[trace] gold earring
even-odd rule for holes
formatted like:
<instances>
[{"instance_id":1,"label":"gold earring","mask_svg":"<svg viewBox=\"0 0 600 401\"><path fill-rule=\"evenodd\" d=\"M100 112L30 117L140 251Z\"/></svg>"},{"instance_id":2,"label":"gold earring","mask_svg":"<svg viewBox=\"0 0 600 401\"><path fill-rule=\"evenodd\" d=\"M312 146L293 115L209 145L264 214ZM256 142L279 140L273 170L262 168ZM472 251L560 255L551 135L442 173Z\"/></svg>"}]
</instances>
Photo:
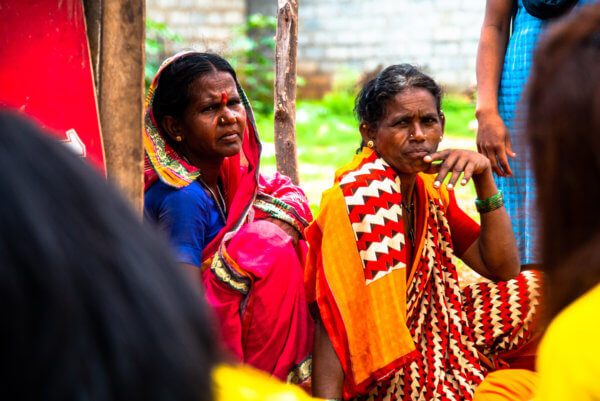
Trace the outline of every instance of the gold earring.
<instances>
[{"instance_id":1,"label":"gold earring","mask_svg":"<svg viewBox=\"0 0 600 401\"><path fill-rule=\"evenodd\" d=\"M364 129L366 128L366 124L361 124L361 128Z\"/></svg>"},{"instance_id":2,"label":"gold earring","mask_svg":"<svg viewBox=\"0 0 600 401\"><path fill-rule=\"evenodd\" d=\"M374 142L373 140L369 140L367 143L367 147L371 149L375 148L374 147Z\"/></svg>"},{"instance_id":3,"label":"gold earring","mask_svg":"<svg viewBox=\"0 0 600 401\"><path fill-rule=\"evenodd\" d=\"M181 142L183 138L181 138L183 137L178 135L175 137L175 141L177 142Z\"/></svg>"}]
</instances>

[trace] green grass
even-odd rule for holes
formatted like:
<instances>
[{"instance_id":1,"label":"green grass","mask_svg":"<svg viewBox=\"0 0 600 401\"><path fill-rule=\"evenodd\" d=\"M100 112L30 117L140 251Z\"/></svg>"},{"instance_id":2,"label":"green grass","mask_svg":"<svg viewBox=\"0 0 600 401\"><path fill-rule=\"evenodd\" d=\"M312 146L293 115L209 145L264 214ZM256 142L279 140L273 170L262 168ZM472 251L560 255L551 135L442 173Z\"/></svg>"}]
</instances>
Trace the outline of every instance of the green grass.
<instances>
[{"instance_id":1,"label":"green grass","mask_svg":"<svg viewBox=\"0 0 600 401\"><path fill-rule=\"evenodd\" d=\"M466 96L460 95L447 95L442 102L442 108L446 117L446 125L445 130L447 135L460 138L474 138L474 133L469 130L469 122L475 118L475 104L473 100Z\"/></svg>"},{"instance_id":2,"label":"green grass","mask_svg":"<svg viewBox=\"0 0 600 401\"><path fill-rule=\"evenodd\" d=\"M353 103L352 98L337 95L338 99L332 100L335 95L328 95L322 100L301 100L297 102L296 123L296 130L299 159L299 164L325 165L339 167L350 160L354 151L360 146L360 135L358 131L358 124L352 113ZM257 116L257 122L261 139L265 143L273 143L273 119L272 115ZM275 165L275 156L268 156L261 159L261 163L266 166Z\"/></svg>"}]
</instances>

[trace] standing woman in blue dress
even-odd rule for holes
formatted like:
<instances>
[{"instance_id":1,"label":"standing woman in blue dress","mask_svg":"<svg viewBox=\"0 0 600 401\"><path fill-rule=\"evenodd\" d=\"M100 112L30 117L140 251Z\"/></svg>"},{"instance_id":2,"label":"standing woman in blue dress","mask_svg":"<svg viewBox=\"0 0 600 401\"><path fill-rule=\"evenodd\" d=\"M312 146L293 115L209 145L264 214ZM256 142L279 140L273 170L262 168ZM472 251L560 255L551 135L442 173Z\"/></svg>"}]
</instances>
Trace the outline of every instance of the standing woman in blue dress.
<instances>
[{"instance_id":1,"label":"standing woman in blue dress","mask_svg":"<svg viewBox=\"0 0 600 401\"><path fill-rule=\"evenodd\" d=\"M487 0L477 57L477 101L476 116L478 121L477 144L479 152L488 157L494 170L497 187L503 192L506 207L513 225L522 266L534 267L540 263L537 241L538 226L535 211L535 182L527 147L523 138L526 111L520 104L530 71L534 52L540 37L552 22L574 9L600 0Z\"/></svg>"}]
</instances>

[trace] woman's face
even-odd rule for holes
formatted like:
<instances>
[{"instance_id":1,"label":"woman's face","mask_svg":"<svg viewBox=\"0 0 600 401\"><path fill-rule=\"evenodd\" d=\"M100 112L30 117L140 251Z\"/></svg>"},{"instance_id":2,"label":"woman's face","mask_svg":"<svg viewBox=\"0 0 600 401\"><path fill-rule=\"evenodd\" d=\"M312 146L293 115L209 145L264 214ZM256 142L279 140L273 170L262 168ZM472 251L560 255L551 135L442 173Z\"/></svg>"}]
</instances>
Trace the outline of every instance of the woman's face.
<instances>
[{"instance_id":1,"label":"woman's face","mask_svg":"<svg viewBox=\"0 0 600 401\"><path fill-rule=\"evenodd\" d=\"M219 161L226 157L235 155L241 150L246 122L246 113L233 78L228 72L216 71L202 76L195 80L190 87L190 101L182 116L179 126L186 155L195 165L194 160L201 160L205 163L212 159Z\"/></svg>"},{"instance_id":2,"label":"woman's face","mask_svg":"<svg viewBox=\"0 0 600 401\"><path fill-rule=\"evenodd\" d=\"M435 152L442 137L445 123L443 115L438 115L435 98L430 92L422 88L410 88L396 95L386 103L386 112L376 129L369 127L361 130L363 141L374 140L374 148L383 159L399 173L412 174L425 170L429 165L423 161L425 155Z\"/></svg>"}]
</instances>

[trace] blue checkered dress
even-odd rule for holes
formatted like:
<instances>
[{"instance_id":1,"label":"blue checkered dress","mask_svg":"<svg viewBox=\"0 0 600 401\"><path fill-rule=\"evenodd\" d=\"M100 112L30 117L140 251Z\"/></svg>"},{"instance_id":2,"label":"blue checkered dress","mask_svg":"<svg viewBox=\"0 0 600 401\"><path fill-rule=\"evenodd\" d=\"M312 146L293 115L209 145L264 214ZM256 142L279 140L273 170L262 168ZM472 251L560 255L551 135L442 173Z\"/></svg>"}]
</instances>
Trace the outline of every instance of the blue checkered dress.
<instances>
[{"instance_id":1,"label":"blue checkered dress","mask_svg":"<svg viewBox=\"0 0 600 401\"><path fill-rule=\"evenodd\" d=\"M532 63L536 46L539 38L547 29L548 23L528 14L523 5L522 0L518 0L518 6L514 24L514 29L506 51L498 97L500 115L510 131L514 150L517 155L516 159L509 159L514 177L495 177L498 188L503 191L506 207L511 219L516 237L522 264L539 263L540 259L536 235L538 227L535 209L535 182L529 155L530 151L527 146L523 134L525 123L525 106L521 103L521 95L526 83ZM579 0L577 8L589 3L594 3L600 0Z\"/></svg>"}]
</instances>

